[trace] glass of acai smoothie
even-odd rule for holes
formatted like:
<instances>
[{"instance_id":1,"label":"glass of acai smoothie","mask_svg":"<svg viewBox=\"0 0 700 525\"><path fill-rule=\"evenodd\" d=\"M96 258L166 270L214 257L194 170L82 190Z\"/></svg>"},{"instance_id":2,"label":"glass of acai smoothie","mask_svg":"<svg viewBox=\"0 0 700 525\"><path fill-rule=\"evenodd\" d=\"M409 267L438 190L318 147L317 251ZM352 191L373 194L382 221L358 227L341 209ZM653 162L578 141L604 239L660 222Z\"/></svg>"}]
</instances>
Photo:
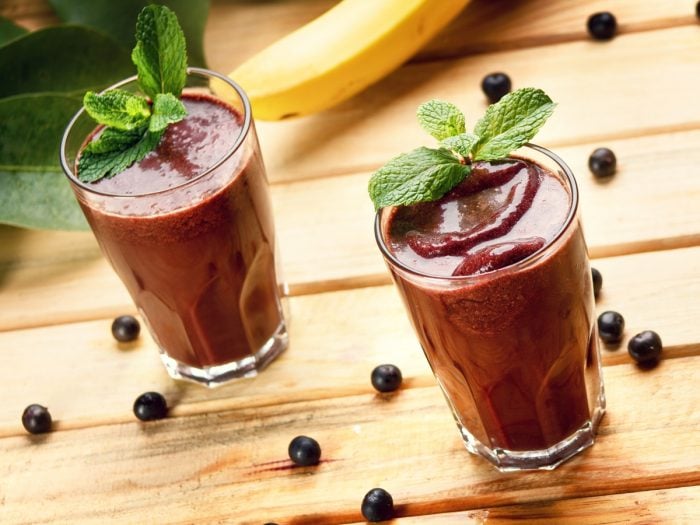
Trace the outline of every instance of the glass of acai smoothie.
<instances>
[{"instance_id":1,"label":"glass of acai smoothie","mask_svg":"<svg viewBox=\"0 0 700 525\"><path fill-rule=\"evenodd\" d=\"M605 408L598 339L596 329L593 292L586 246L578 215L578 192L572 172L558 156L543 148L529 143L500 160L473 162L470 176L438 200L410 205L383 207L376 216L376 239L435 376L448 401L467 449L487 459L501 470L550 469L594 443L594 435Z\"/></svg>"},{"instance_id":2,"label":"glass of acai smoothie","mask_svg":"<svg viewBox=\"0 0 700 525\"><path fill-rule=\"evenodd\" d=\"M168 126L156 148L139 161L114 176L87 183L77 178L77 164L83 149L103 131L82 109L67 126L61 146L61 163L101 249L128 290L160 350L162 360L172 378L188 379L212 387L232 379L254 375L286 348L288 341L281 303L285 288L279 273L274 224L265 171L247 97L240 87L228 78L206 69L188 68L181 100L188 112L184 119ZM110 88L142 94L134 76Z\"/></svg>"}]
</instances>

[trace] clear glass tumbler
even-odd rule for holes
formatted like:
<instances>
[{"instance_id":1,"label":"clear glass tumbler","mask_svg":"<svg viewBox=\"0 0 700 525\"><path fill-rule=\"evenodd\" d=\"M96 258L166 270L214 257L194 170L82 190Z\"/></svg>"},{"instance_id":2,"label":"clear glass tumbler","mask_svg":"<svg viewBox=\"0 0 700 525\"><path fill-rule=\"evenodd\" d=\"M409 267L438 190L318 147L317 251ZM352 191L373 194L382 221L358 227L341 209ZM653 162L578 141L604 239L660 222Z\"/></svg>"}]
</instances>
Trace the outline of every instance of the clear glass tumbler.
<instances>
[{"instance_id":1,"label":"clear glass tumbler","mask_svg":"<svg viewBox=\"0 0 700 525\"><path fill-rule=\"evenodd\" d=\"M212 71L190 67L182 100L198 108L192 119L208 119L208 111L227 114L236 136L217 137L231 145L209 160L203 151L204 164L199 166L178 160L181 178L175 183L149 190L156 178L174 168L159 156L139 165L136 173L115 175L116 186L80 182L75 175L80 151L96 132L96 123L81 109L66 128L61 146L61 163L82 209L104 254L127 288L158 346L165 366L172 378L187 379L208 386L215 386L235 378L253 376L287 347L288 339L281 301L285 294L285 287L280 277L272 212L266 175L248 100L242 89L229 79ZM169 146L179 160L195 132L186 132L174 126ZM111 87L141 94L135 76ZM223 134L223 127L208 131Z\"/></svg>"},{"instance_id":2,"label":"clear glass tumbler","mask_svg":"<svg viewBox=\"0 0 700 525\"><path fill-rule=\"evenodd\" d=\"M475 276L439 277L427 275L408 267L396 258L386 242L392 208L385 208L377 214L375 226L376 240L404 303L428 361L453 413L467 449L487 459L500 470L551 469L592 444L605 404L591 275L585 242L578 215L578 193L573 174L561 159L544 148L529 144L512 155L534 162L558 178L569 194L569 207L565 222L554 239L534 254L512 265Z\"/></svg>"}]
</instances>

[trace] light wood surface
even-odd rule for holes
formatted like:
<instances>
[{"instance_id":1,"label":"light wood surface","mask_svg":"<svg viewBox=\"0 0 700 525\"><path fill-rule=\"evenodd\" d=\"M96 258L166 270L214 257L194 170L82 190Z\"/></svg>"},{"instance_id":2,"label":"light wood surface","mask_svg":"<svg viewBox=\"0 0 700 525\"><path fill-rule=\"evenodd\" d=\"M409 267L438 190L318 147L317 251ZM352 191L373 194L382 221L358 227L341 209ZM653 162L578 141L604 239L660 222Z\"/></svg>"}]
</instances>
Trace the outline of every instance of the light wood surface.
<instances>
[{"instance_id":1,"label":"light wood surface","mask_svg":"<svg viewBox=\"0 0 700 525\"><path fill-rule=\"evenodd\" d=\"M148 334L131 344L117 344L108 332L112 317L136 310L89 233L36 232L0 226L0 469L0 523L155 523L312 524L361 523L360 501L369 488L381 485L395 497L398 524L499 523L700 523L700 391L695 387L700 369L700 111L700 29L693 0L602 2L473 0L463 14L407 65L339 107L303 119L257 124L270 178L284 272L292 291L290 349L258 377L214 390L173 382L165 373ZM618 347L602 349L608 409L595 447L550 473L501 474L463 449L449 411L434 382L373 240L373 212L365 189L370 172L394 155L428 141L414 121L415 106L427 98L446 98L463 107L471 124L486 106L478 84L485 73L497 70L509 72L516 86L542 86L560 104L537 140L563 156L578 178L583 224L594 266L602 271L605 283L595 309L620 311L626 318L625 340ZM210 67L226 72L275 39L323 12L334 0L272 0L264 2L214 0L204 41ZM664 342L663 360L650 371L635 366L626 351L626 339L644 329L657 330ZM0 1L0 13L33 30L56 21L46 0ZM135 421L131 409L136 396L149 389L163 392L172 408L166 420L146 425ZM292 468L285 451L292 436L313 435L322 445L323 461L317 468ZM28 436L21 427L20 413L30 402L48 405L56 421L55 431L42 437ZM610 42L592 42L584 31L587 15L606 8L615 12L621 33ZM620 172L605 184L595 180L586 168L589 152L604 144L617 153ZM385 361L399 365L405 378L402 388L392 395L376 395L368 379L373 367Z\"/></svg>"}]
</instances>

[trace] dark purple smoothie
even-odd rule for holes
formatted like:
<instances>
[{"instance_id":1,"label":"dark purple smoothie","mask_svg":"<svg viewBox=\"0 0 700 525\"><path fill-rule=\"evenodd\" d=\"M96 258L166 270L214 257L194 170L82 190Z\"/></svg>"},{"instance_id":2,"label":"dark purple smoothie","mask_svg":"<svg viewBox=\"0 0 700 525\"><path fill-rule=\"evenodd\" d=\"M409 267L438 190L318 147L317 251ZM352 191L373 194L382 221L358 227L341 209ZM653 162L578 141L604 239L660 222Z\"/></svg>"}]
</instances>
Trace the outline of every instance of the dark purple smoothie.
<instances>
[{"instance_id":1,"label":"dark purple smoothie","mask_svg":"<svg viewBox=\"0 0 700 525\"><path fill-rule=\"evenodd\" d=\"M439 201L390 209L382 212L381 235L389 252L398 263L389 265L433 371L449 400L463 432L492 450L528 451L546 449L561 442L591 421L599 404L600 380L591 280L585 243L577 218L571 216L572 195L559 176L525 159L509 159L492 163L476 163L471 176Z\"/></svg>"},{"instance_id":2,"label":"dark purple smoothie","mask_svg":"<svg viewBox=\"0 0 700 525\"><path fill-rule=\"evenodd\" d=\"M231 155L232 149L242 131L242 116L226 104L206 95L183 95L182 100L189 114L184 120L169 127L155 150L120 174L91 185L93 191L115 195L105 199L80 200L81 205L103 251L125 284L162 350L172 359L187 366L202 369L242 360L257 353L283 325L275 265L275 243L273 221L264 167L257 148L247 141Z\"/></svg>"}]
</instances>

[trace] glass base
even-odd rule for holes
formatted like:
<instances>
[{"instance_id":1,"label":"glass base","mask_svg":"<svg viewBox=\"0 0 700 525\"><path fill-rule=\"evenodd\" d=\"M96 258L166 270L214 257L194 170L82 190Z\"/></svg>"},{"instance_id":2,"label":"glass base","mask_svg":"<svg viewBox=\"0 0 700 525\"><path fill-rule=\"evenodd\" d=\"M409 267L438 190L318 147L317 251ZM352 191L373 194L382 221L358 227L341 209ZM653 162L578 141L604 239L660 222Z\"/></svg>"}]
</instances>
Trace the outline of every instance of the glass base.
<instances>
[{"instance_id":1,"label":"glass base","mask_svg":"<svg viewBox=\"0 0 700 525\"><path fill-rule=\"evenodd\" d=\"M275 332L260 349L257 353L233 362L202 368L194 367L180 362L168 356L164 350L160 349L160 357L166 368L169 375L174 379L191 381L211 388L219 386L233 380L254 377L288 347L288 334L285 322L282 321Z\"/></svg>"},{"instance_id":2,"label":"glass base","mask_svg":"<svg viewBox=\"0 0 700 525\"><path fill-rule=\"evenodd\" d=\"M602 389L591 418L572 434L560 442L547 449L528 451L515 451L498 448L489 448L477 439L458 422L458 426L467 450L473 454L483 457L491 463L502 472L509 472L525 470L552 470L575 455L594 444L595 436L600 422L605 412L605 397Z\"/></svg>"}]
</instances>

